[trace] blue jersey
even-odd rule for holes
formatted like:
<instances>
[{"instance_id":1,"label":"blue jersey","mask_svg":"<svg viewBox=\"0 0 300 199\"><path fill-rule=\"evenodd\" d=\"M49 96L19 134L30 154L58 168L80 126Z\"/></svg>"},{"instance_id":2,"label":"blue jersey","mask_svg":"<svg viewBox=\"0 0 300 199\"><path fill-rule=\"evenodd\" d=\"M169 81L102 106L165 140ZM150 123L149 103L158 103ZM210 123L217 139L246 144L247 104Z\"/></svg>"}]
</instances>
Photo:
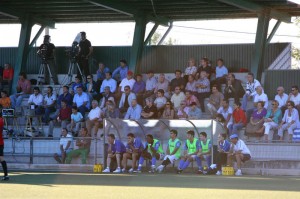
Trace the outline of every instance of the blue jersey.
<instances>
[{"instance_id":1,"label":"blue jersey","mask_svg":"<svg viewBox=\"0 0 300 199\"><path fill-rule=\"evenodd\" d=\"M228 140L224 140L224 142L222 143L219 142L218 145L218 147L224 151L224 152L228 152L230 149L230 142Z\"/></svg>"},{"instance_id":2,"label":"blue jersey","mask_svg":"<svg viewBox=\"0 0 300 199\"><path fill-rule=\"evenodd\" d=\"M135 138L133 143L130 145L133 145L134 149L138 149L139 152L143 151L144 147L140 138ZM127 144L126 146L126 150L127 149L131 152L132 152L131 148L129 144Z\"/></svg>"},{"instance_id":3,"label":"blue jersey","mask_svg":"<svg viewBox=\"0 0 300 199\"><path fill-rule=\"evenodd\" d=\"M112 153L124 153L126 152L126 148L124 144L119 140L115 140L113 144L111 144L111 149Z\"/></svg>"}]
</instances>

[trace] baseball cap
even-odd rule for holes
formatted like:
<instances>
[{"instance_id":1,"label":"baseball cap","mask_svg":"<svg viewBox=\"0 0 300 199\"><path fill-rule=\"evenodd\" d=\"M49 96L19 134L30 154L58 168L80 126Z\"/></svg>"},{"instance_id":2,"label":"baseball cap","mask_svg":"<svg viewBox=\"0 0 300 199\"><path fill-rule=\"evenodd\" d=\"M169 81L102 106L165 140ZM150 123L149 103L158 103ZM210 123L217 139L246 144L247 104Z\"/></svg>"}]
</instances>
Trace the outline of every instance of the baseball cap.
<instances>
[{"instance_id":1,"label":"baseball cap","mask_svg":"<svg viewBox=\"0 0 300 199\"><path fill-rule=\"evenodd\" d=\"M236 134L232 134L230 137L230 139L238 138L238 135Z\"/></svg>"}]
</instances>

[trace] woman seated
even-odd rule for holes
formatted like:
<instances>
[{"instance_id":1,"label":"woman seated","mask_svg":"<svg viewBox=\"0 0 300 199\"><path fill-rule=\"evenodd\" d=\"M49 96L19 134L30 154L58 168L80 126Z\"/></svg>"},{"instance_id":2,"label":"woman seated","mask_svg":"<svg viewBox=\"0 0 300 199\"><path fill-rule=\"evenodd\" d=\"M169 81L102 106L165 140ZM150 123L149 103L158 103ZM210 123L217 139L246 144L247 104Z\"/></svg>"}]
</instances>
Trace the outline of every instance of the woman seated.
<instances>
[{"instance_id":1,"label":"woman seated","mask_svg":"<svg viewBox=\"0 0 300 199\"><path fill-rule=\"evenodd\" d=\"M265 141L268 141L270 138L269 133L271 129L276 129L278 126L279 122L281 122L282 117L282 113L280 108L278 108L279 104L277 100L273 100L272 103L272 108L268 110L267 114L264 118L264 137Z\"/></svg>"},{"instance_id":2,"label":"woman seated","mask_svg":"<svg viewBox=\"0 0 300 199\"><path fill-rule=\"evenodd\" d=\"M165 105L165 107L163 113L161 117L161 119L174 119L175 114L172 102L169 100L168 100Z\"/></svg>"},{"instance_id":3,"label":"woman seated","mask_svg":"<svg viewBox=\"0 0 300 199\"><path fill-rule=\"evenodd\" d=\"M246 127L245 134L245 135L249 136L252 135L261 136L263 135L263 131L264 117L267 113L267 111L264 107L264 103L263 101L259 101L258 103L257 101L257 109L253 112L249 122Z\"/></svg>"},{"instance_id":4,"label":"woman seated","mask_svg":"<svg viewBox=\"0 0 300 199\"><path fill-rule=\"evenodd\" d=\"M181 101L180 106L178 109L177 114L178 119L186 119L188 118L189 108L186 104L186 101Z\"/></svg>"}]
</instances>

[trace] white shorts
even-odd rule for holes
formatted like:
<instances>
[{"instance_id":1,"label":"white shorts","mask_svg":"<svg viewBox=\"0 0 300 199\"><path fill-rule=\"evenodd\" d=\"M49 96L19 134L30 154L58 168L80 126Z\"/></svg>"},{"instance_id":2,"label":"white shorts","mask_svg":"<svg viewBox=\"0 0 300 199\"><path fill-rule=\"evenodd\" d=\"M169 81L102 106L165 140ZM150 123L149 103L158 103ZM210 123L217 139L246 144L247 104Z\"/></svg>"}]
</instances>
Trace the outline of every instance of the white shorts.
<instances>
[{"instance_id":1,"label":"white shorts","mask_svg":"<svg viewBox=\"0 0 300 199\"><path fill-rule=\"evenodd\" d=\"M166 155L164 158L164 160L169 159L172 164L175 160L179 160L178 159L175 155Z\"/></svg>"}]
</instances>

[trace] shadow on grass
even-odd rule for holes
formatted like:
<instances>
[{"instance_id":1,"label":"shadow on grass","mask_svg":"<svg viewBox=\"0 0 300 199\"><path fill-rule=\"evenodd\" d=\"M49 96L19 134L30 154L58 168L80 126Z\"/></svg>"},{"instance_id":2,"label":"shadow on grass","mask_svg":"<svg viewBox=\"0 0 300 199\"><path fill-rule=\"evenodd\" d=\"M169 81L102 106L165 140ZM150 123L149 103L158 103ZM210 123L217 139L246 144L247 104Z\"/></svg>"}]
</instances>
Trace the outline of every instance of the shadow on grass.
<instances>
[{"instance_id":1,"label":"shadow on grass","mask_svg":"<svg viewBox=\"0 0 300 199\"><path fill-rule=\"evenodd\" d=\"M288 191L299 191L299 183L300 179L295 177L272 177L250 176L233 177L225 176L209 176L185 174L178 175L174 174L142 174L138 175L120 174L109 174L65 173L46 173L38 172L40 173L33 172L31 173L15 172L11 174L11 180L6 183L12 184L22 184L46 186L67 185L82 185L105 186L154 187L177 188L196 188L219 189L250 190Z\"/></svg>"}]
</instances>

